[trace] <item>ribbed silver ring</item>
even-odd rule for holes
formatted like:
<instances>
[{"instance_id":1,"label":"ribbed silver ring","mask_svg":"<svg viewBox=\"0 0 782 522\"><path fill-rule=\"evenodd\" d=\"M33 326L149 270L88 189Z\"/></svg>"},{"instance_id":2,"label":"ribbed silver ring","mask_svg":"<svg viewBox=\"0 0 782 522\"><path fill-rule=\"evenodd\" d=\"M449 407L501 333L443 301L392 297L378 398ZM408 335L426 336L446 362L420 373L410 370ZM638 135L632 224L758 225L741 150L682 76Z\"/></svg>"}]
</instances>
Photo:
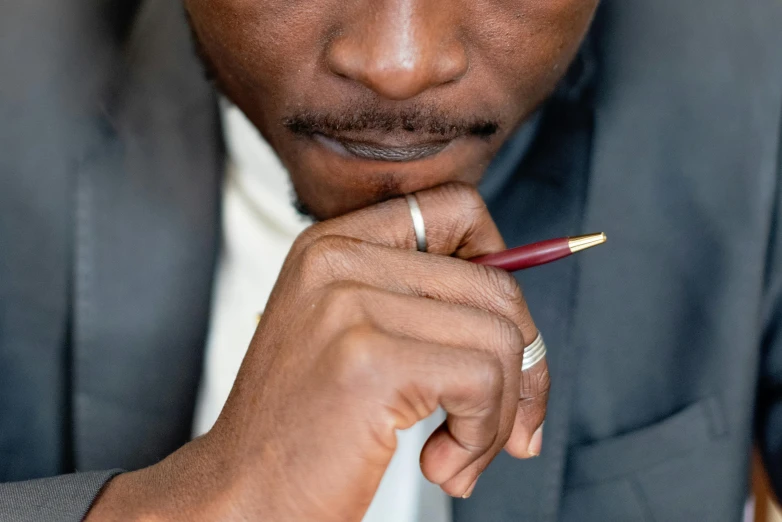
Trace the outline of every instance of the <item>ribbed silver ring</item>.
<instances>
[{"instance_id":1,"label":"ribbed silver ring","mask_svg":"<svg viewBox=\"0 0 782 522\"><path fill-rule=\"evenodd\" d=\"M416 198L413 194L410 194L405 197L409 206L413 224L413 228L415 233L418 252L427 252L428 247L424 221L422 213Z\"/></svg>"},{"instance_id":2,"label":"ribbed silver ring","mask_svg":"<svg viewBox=\"0 0 782 522\"><path fill-rule=\"evenodd\" d=\"M546 354L546 346L540 333L538 333L537 337L530 345L525 348L523 356L522 367L522 371L526 371L545 358Z\"/></svg>"}]
</instances>

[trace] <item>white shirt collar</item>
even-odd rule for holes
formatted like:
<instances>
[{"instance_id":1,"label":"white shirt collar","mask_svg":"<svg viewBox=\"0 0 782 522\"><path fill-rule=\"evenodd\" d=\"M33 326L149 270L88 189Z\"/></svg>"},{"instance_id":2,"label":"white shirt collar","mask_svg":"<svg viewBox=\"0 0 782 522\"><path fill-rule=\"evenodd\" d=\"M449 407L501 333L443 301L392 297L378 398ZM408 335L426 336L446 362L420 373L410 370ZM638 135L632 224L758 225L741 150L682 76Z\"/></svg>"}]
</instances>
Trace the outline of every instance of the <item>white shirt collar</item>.
<instances>
[{"instance_id":1,"label":"white shirt collar","mask_svg":"<svg viewBox=\"0 0 782 522\"><path fill-rule=\"evenodd\" d=\"M246 197L248 203L264 222L284 232L298 234L304 225L311 223L309 219L301 215L292 204L294 193L287 171L273 149L240 109L225 99L221 99L221 112L227 150L227 158L234 168L227 168L227 174L234 177L234 181L238 186L238 192Z\"/></svg>"}]
</instances>

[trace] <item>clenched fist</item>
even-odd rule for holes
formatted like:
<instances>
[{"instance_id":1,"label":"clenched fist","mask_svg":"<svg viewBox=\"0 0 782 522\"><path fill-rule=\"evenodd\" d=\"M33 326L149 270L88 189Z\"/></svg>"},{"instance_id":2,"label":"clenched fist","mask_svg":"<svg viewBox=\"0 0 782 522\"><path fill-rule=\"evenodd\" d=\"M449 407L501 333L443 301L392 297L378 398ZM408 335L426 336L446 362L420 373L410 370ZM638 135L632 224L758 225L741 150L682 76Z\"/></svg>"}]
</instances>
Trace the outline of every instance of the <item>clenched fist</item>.
<instances>
[{"instance_id":1,"label":"clenched fist","mask_svg":"<svg viewBox=\"0 0 782 522\"><path fill-rule=\"evenodd\" d=\"M447 414L446 422L430 437L422 452L421 464L424 475L454 497L469 494L480 474L504 446L514 457L530 457L530 441L545 415L549 379L545 361L521 373L523 350L538 334L515 279L504 271L467 262L472 257L505 249L505 245L480 196L469 186L450 184L416 194L426 225L429 253L418 253L407 201L399 198L312 226L297 239L285 263L228 400L214 428L155 466L116 477L101 495L89 515L95 519L131 519L135 516L175 520L361 521L396 447L396 430L408 428L441 406Z\"/></svg>"}]
</instances>

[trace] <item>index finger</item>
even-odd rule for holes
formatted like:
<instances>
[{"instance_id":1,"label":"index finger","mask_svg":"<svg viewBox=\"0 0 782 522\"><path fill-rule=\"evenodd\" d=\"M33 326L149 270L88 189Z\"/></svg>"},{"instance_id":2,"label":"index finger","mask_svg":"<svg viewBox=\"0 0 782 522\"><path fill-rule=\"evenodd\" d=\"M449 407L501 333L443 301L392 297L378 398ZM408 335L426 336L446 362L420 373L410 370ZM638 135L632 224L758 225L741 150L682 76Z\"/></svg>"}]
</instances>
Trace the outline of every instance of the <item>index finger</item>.
<instances>
[{"instance_id":1,"label":"index finger","mask_svg":"<svg viewBox=\"0 0 782 522\"><path fill-rule=\"evenodd\" d=\"M465 259L505 249L505 244L483 200L474 187L461 183L450 183L415 193L424 218L429 253L451 255ZM409 206L404 198L397 198L314 225L301 236L304 245L318 237L329 235L341 235L400 249L416 249L416 239Z\"/></svg>"}]
</instances>

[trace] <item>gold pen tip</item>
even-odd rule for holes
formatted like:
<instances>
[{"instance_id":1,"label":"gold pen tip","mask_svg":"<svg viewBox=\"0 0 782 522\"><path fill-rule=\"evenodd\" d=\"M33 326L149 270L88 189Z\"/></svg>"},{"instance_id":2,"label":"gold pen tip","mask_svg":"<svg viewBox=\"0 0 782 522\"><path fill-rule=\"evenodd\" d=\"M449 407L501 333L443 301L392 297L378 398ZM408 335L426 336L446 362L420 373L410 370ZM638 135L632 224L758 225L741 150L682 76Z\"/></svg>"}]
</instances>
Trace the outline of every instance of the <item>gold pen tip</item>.
<instances>
[{"instance_id":1,"label":"gold pen tip","mask_svg":"<svg viewBox=\"0 0 782 522\"><path fill-rule=\"evenodd\" d=\"M601 232L602 233L587 234L587 235L572 237L568 239L568 246L572 254L604 243L608 240L606 234Z\"/></svg>"}]
</instances>

